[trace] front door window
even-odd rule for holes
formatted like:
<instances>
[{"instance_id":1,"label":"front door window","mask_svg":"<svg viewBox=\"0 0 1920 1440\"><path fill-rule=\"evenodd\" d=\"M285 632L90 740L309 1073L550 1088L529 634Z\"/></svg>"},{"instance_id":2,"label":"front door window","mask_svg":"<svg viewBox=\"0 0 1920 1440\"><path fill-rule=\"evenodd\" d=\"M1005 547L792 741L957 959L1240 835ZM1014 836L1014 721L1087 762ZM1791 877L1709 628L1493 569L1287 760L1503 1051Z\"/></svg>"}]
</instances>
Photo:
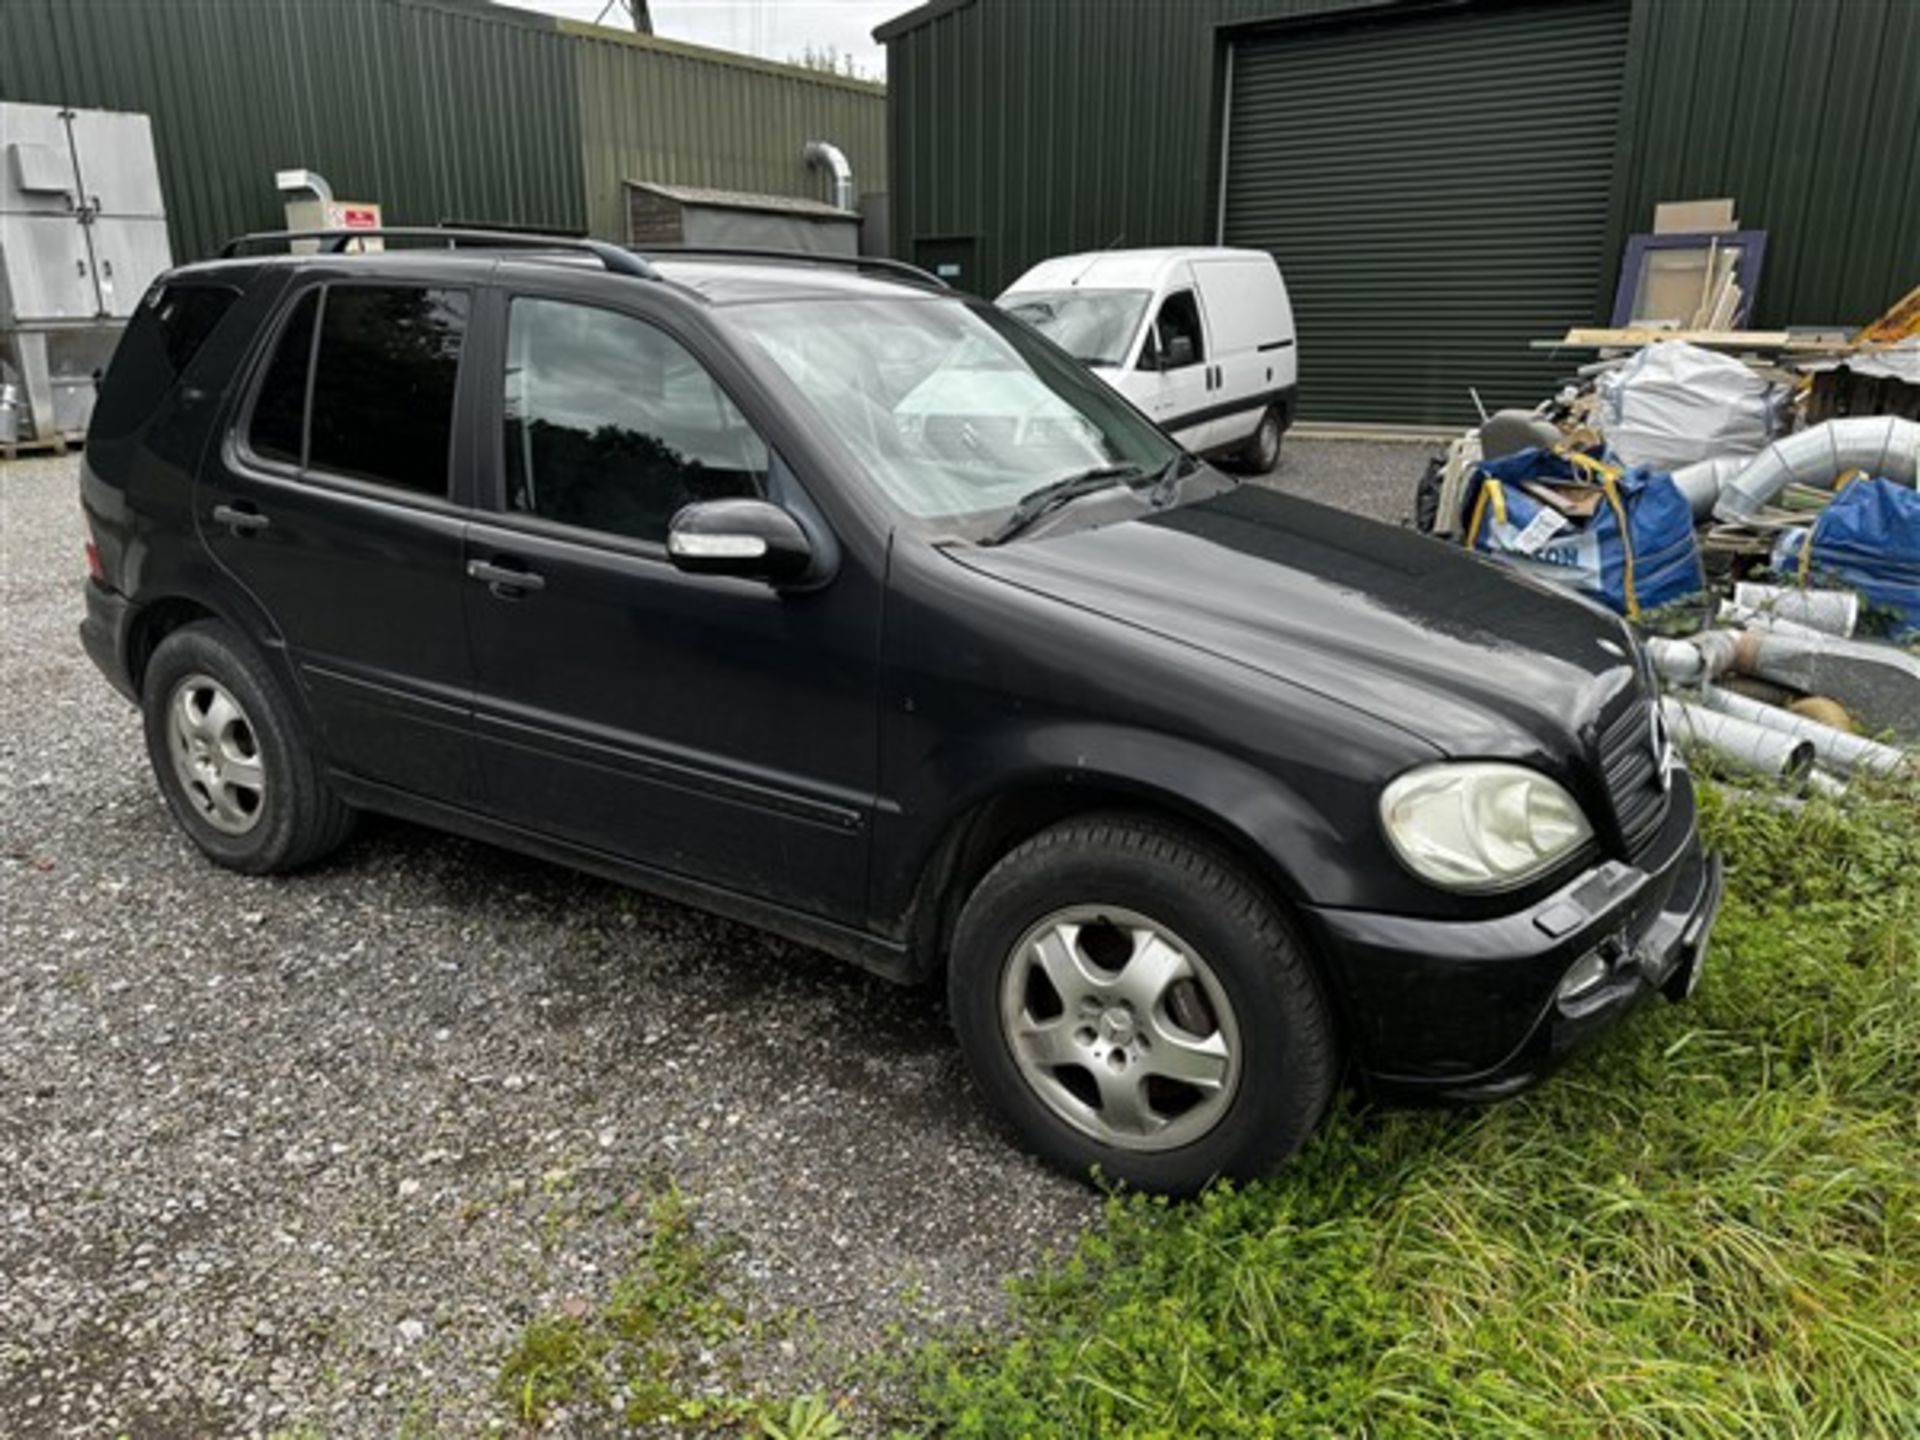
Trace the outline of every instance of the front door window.
<instances>
[{"instance_id":1,"label":"front door window","mask_svg":"<svg viewBox=\"0 0 1920 1440\"><path fill-rule=\"evenodd\" d=\"M677 341L652 324L617 312L568 302L520 297L511 304L503 434L507 510L607 534L663 545L673 513L695 501L765 495L770 461L769 449L703 366Z\"/></svg>"}]
</instances>

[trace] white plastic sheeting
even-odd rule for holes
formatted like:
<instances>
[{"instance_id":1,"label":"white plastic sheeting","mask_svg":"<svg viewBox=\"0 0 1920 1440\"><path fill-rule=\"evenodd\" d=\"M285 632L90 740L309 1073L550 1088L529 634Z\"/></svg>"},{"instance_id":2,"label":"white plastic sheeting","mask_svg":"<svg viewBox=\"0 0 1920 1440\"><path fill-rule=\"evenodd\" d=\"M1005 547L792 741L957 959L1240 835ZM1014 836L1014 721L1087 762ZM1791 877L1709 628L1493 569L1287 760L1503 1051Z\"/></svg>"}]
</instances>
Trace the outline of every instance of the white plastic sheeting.
<instances>
[{"instance_id":1,"label":"white plastic sheeting","mask_svg":"<svg viewBox=\"0 0 1920 1440\"><path fill-rule=\"evenodd\" d=\"M1756 454L1768 444L1778 427L1777 390L1740 361L1681 341L1666 341L1647 346L1596 383L1602 400L1601 423L1608 444L1624 462L1669 472L1709 459Z\"/></svg>"}]
</instances>

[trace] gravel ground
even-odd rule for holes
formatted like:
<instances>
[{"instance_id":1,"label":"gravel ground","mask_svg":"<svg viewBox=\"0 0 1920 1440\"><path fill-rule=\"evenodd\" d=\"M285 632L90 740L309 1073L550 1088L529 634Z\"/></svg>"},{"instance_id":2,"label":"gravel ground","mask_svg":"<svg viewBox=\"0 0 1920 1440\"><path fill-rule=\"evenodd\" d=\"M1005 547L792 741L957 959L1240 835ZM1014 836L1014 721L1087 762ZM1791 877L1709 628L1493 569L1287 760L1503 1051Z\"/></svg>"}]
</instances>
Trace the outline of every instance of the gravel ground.
<instances>
[{"instance_id":1,"label":"gravel ground","mask_svg":"<svg viewBox=\"0 0 1920 1440\"><path fill-rule=\"evenodd\" d=\"M900 990L781 940L527 859L394 823L372 822L327 866L290 880L249 880L207 864L168 820L149 776L136 716L93 671L75 640L82 537L72 458L0 464L0 781L0 1431L16 1436L469 1435L511 1427L494 1389L502 1357L530 1319L592 1304L634 1260L646 1237L635 1199L676 1183L707 1235L729 1243L723 1283L753 1317L779 1323L746 1359L746 1382L777 1395L820 1389L852 1398L855 1429L880 1428L871 1363L947 1326L991 1324L1003 1313L1002 1281L1070 1241L1098 1212L1093 1195L1026 1160L973 1095L933 994ZM1392 519L1405 511L1421 448L1291 440L1273 484Z\"/></svg>"},{"instance_id":2,"label":"gravel ground","mask_svg":"<svg viewBox=\"0 0 1920 1440\"><path fill-rule=\"evenodd\" d=\"M1439 447L1427 441L1310 439L1290 434L1284 441L1280 465L1268 482L1283 490L1392 524L1411 523L1416 484L1428 458Z\"/></svg>"}]
</instances>

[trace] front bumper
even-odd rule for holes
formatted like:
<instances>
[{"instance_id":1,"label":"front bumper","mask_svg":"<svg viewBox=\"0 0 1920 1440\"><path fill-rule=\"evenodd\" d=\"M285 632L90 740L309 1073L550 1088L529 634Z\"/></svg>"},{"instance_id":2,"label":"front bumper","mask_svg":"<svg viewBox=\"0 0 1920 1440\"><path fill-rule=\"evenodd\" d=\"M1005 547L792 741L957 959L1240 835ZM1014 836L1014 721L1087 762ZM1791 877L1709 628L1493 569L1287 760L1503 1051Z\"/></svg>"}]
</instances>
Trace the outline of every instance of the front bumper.
<instances>
[{"instance_id":1,"label":"front bumper","mask_svg":"<svg viewBox=\"0 0 1920 1440\"><path fill-rule=\"evenodd\" d=\"M1692 992L1722 895L1721 861L1700 847L1690 777L1678 770L1667 820L1637 864L1604 861L1543 900L1515 914L1475 921L1439 921L1344 910L1317 910L1313 914L1369 1086L1381 1092L1483 1100L1516 1091L1547 1074L1562 1058L1657 990L1678 1001ZM1559 993L1575 964L1600 977L1574 995Z\"/></svg>"}]
</instances>

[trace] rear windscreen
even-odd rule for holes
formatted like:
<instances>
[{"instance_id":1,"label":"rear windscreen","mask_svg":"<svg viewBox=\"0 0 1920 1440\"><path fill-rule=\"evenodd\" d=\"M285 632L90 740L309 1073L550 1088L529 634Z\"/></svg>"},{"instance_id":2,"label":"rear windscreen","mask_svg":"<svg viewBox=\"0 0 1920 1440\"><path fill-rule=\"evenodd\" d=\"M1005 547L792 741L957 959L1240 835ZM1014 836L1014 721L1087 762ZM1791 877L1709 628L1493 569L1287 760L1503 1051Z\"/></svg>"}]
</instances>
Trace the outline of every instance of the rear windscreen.
<instances>
[{"instance_id":1,"label":"rear windscreen","mask_svg":"<svg viewBox=\"0 0 1920 1440\"><path fill-rule=\"evenodd\" d=\"M147 293L122 334L101 386L92 419L92 433L105 437L125 434L141 425L173 388L199 350L241 294L238 288L224 284L162 282Z\"/></svg>"}]
</instances>

